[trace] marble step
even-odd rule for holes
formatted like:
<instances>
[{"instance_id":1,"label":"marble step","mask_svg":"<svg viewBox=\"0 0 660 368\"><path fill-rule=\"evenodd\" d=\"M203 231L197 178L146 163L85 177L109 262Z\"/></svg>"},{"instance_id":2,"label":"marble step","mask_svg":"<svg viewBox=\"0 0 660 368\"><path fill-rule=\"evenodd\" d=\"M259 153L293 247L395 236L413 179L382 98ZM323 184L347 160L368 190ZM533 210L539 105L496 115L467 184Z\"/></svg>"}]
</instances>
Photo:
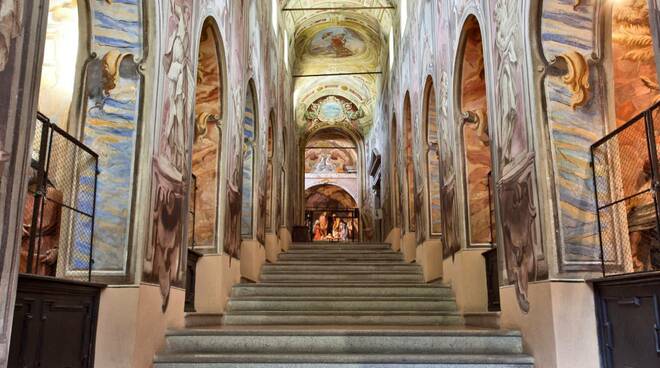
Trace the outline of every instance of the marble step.
<instances>
[{"instance_id":1,"label":"marble step","mask_svg":"<svg viewBox=\"0 0 660 368\"><path fill-rule=\"evenodd\" d=\"M285 252L287 253L282 253L278 256L278 260L283 261L294 260L299 261L303 260L316 261L326 261L330 262L335 261L353 262L366 261L393 261L403 263L403 256L399 253L337 253L333 254L319 253L295 253Z\"/></svg>"},{"instance_id":2,"label":"marble step","mask_svg":"<svg viewBox=\"0 0 660 368\"><path fill-rule=\"evenodd\" d=\"M393 368L401 367L414 368L534 368L533 358L522 354L505 354L501 355L481 354L358 354L331 354L327 355L311 354L261 354L257 355L247 354L163 354L156 357L154 367L159 368L300 368Z\"/></svg>"},{"instance_id":3,"label":"marble step","mask_svg":"<svg viewBox=\"0 0 660 368\"><path fill-rule=\"evenodd\" d=\"M520 332L510 331L467 329L450 330L446 329L422 330L407 329L395 330L379 330L375 329L351 330L267 329L255 328L237 330L215 329L188 329L169 331L166 335L166 353L234 353L275 354L279 353L294 354L384 354L395 352L399 354L521 354L523 350Z\"/></svg>"},{"instance_id":4,"label":"marble step","mask_svg":"<svg viewBox=\"0 0 660 368\"><path fill-rule=\"evenodd\" d=\"M291 248L284 253L293 254L316 254L314 253L322 254L402 254L391 249L385 249L363 248L329 248L325 249L321 248Z\"/></svg>"},{"instance_id":5,"label":"marble step","mask_svg":"<svg viewBox=\"0 0 660 368\"><path fill-rule=\"evenodd\" d=\"M233 287L232 292L232 297L256 296L326 296L339 297L343 296L352 297L414 297L424 296L437 297L454 296L450 287L444 285L430 284L411 284L389 283L372 284L356 283L333 284L305 283L258 283L256 284L238 284Z\"/></svg>"},{"instance_id":6,"label":"marble step","mask_svg":"<svg viewBox=\"0 0 660 368\"><path fill-rule=\"evenodd\" d=\"M262 282L298 282L302 281L307 282L313 281L324 282L344 281L363 282L423 282L423 276L421 272L417 273L359 272L330 273L312 272L272 272L268 273L262 273L260 278Z\"/></svg>"},{"instance_id":7,"label":"marble step","mask_svg":"<svg viewBox=\"0 0 660 368\"><path fill-rule=\"evenodd\" d=\"M371 264L357 264L351 263L335 264L331 264L319 262L315 262L299 264L297 263L293 264L289 263L280 262L272 264L264 264L262 268L262 273L279 272L303 272L307 271L322 272L352 272L356 271L371 272L422 272L421 268L415 264L387 263L381 264L377 263Z\"/></svg>"},{"instance_id":8,"label":"marble step","mask_svg":"<svg viewBox=\"0 0 660 368\"><path fill-rule=\"evenodd\" d=\"M220 325L222 323L222 319L223 315L220 313L204 313L192 312L190 313L186 313L184 317L184 323L186 328L192 328L192 327Z\"/></svg>"},{"instance_id":9,"label":"marble step","mask_svg":"<svg viewBox=\"0 0 660 368\"><path fill-rule=\"evenodd\" d=\"M232 298L228 303L227 308L228 312L249 311L320 311L324 310L343 311L387 311L408 310L431 311L456 311L457 307L454 299L409 298L348 298L338 299L334 297L326 298L298 298L294 299L278 297L253 297L251 298Z\"/></svg>"},{"instance_id":10,"label":"marble step","mask_svg":"<svg viewBox=\"0 0 660 368\"><path fill-rule=\"evenodd\" d=\"M354 325L409 325L440 326L461 325L465 323L458 312L422 311L413 310L405 311L336 311L332 310L298 311L243 311L239 312L235 311L226 313L223 318L223 325Z\"/></svg>"},{"instance_id":11,"label":"marble step","mask_svg":"<svg viewBox=\"0 0 660 368\"><path fill-rule=\"evenodd\" d=\"M289 250L310 250L308 249L316 250L320 249L327 250L359 249L363 249L367 250L371 249L382 250L388 250L392 248L389 244L367 243L294 243L290 245Z\"/></svg>"}]
</instances>

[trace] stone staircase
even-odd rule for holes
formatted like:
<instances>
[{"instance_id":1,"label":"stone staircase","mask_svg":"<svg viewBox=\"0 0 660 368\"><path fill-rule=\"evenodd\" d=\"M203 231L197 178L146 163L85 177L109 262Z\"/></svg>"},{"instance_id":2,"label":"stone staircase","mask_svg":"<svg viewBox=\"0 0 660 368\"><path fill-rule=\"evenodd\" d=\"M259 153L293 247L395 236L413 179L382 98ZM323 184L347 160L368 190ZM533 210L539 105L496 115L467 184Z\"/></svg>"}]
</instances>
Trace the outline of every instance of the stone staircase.
<instances>
[{"instance_id":1,"label":"stone staircase","mask_svg":"<svg viewBox=\"0 0 660 368\"><path fill-rule=\"evenodd\" d=\"M522 352L522 338L519 332L490 329L466 328L456 305L451 289L445 285L424 283L419 265L403 263L402 254L394 252L385 244L317 244L294 244L288 252L280 254L278 263L263 265L260 283L251 284L243 283L235 286L220 326L207 325L167 332L165 349L156 356L154 366L158 368L261 367L277 368L290 367L440 367L475 368L533 367L533 359Z\"/></svg>"}]
</instances>

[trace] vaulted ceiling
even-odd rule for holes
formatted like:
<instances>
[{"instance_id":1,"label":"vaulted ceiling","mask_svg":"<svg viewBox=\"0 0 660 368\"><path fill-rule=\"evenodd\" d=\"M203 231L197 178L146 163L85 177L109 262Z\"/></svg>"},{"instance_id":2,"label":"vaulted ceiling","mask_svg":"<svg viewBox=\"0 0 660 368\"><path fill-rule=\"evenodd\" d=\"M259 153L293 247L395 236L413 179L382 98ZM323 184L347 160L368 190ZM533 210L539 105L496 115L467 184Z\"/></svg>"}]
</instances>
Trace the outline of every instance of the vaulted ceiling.
<instances>
[{"instance_id":1,"label":"vaulted ceiling","mask_svg":"<svg viewBox=\"0 0 660 368\"><path fill-rule=\"evenodd\" d=\"M300 133L307 132L312 124L339 125L344 124L347 128L357 130L363 135L367 134L370 128L375 104L376 89L382 73L382 68L387 62L387 42L395 9L390 0L284 0L282 9L288 31L293 35L293 73L295 89L294 100L296 111L296 119ZM346 116L346 120L326 119L309 111L325 107L313 105L330 101L336 101L346 99L356 107L356 111L337 111L338 117ZM334 96L337 98L323 99L328 96ZM334 107L328 106L329 111Z\"/></svg>"}]
</instances>

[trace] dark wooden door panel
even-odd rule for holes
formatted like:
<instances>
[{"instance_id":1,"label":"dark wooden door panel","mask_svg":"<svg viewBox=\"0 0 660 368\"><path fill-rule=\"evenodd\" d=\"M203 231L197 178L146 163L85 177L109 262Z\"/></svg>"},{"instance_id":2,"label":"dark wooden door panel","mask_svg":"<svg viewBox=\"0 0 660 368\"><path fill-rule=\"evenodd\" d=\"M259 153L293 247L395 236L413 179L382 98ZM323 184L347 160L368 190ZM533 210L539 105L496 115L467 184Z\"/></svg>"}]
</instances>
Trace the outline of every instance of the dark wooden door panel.
<instances>
[{"instance_id":1,"label":"dark wooden door panel","mask_svg":"<svg viewBox=\"0 0 660 368\"><path fill-rule=\"evenodd\" d=\"M605 278L594 283L596 292L597 304L597 312L602 363L605 368L637 368L660 367L660 311L659 307L660 295L660 274L656 273L625 278Z\"/></svg>"},{"instance_id":2,"label":"dark wooden door panel","mask_svg":"<svg viewBox=\"0 0 660 368\"><path fill-rule=\"evenodd\" d=\"M61 368L89 368L93 366L94 341L100 293L103 285L75 282L31 275L20 275L19 280L10 349L9 367L32 368L56 367Z\"/></svg>"}]
</instances>

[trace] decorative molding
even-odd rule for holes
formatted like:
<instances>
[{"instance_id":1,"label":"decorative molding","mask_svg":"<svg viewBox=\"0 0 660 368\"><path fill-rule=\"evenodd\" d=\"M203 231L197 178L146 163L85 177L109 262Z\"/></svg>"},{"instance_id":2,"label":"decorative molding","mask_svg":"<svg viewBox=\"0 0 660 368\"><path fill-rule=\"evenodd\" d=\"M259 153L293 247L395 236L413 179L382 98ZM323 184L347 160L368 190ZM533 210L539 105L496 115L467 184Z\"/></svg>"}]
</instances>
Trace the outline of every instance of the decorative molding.
<instances>
[{"instance_id":1,"label":"decorative molding","mask_svg":"<svg viewBox=\"0 0 660 368\"><path fill-rule=\"evenodd\" d=\"M550 65L557 67L563 71L562 81L569 89L573 95L570 102L571 107L574 111L579 107L583 106L587 103L591 91L591 87L589 81L590 74L589 65L585 57L577 51L569 51L555 57L550 60Z\"/></svg>"}]
</instances>

